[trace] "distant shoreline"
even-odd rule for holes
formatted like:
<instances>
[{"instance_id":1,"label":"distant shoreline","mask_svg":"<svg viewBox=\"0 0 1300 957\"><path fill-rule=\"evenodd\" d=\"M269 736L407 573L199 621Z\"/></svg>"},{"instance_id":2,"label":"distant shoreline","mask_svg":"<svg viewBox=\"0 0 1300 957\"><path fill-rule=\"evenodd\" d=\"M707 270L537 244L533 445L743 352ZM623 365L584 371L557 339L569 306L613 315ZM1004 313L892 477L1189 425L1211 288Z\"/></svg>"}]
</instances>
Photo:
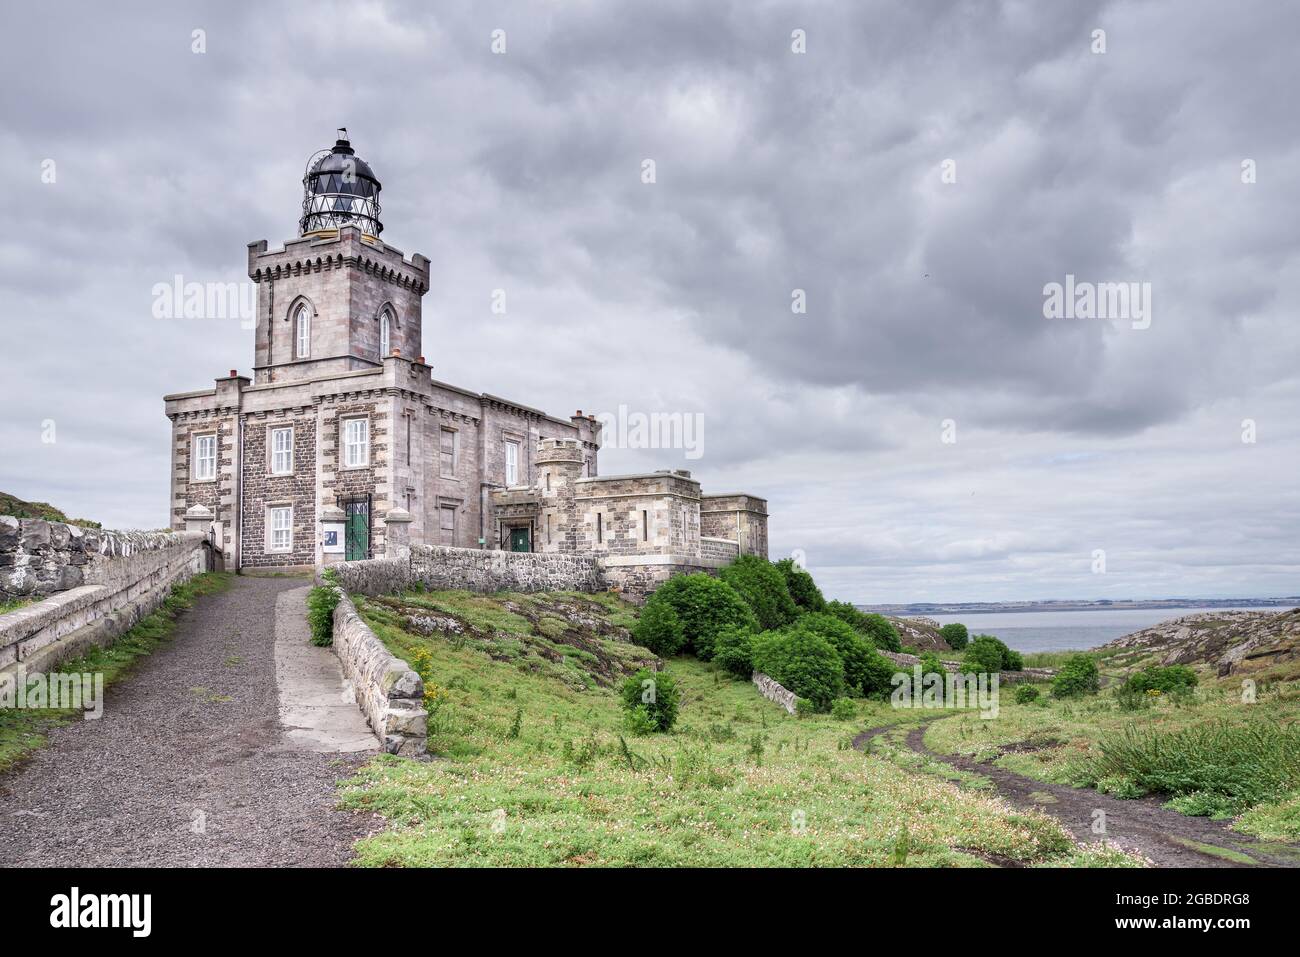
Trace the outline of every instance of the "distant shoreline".
<instances>
[{"instance_id":1,"label":"distant shoreline","mask_svg":"<svg viewBox=\"0 0 1300 957\"><path fill-rule=\"evenodd\" d=\"M864 612L903 617L913 615L968 615L1049 612L1181 609L1219 609L1228 610L1266 607L1282 609L1300 607L1300 596L1282 598L1232 599L1185 599L1086 601L1053 600L1036 602L983 602L939 604L920 603L906 604L856 605Z\"/></svg>"}]
</instances>

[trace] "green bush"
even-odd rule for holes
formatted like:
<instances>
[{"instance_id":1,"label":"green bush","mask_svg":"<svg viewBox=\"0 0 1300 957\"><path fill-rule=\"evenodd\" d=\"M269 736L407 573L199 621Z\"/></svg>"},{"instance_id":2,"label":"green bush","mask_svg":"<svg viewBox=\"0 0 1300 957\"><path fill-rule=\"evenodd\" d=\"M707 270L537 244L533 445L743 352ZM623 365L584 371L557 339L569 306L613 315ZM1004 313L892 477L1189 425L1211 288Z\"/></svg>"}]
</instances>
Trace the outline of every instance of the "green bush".
<instances>
[{"instance_id":1,"label":"green bush","mask_svg":"<svg viewBox=\"0 0 1300 957\"><path fill-rule=\"evenodd\" d=\"M809 700L817 710L825 711L833 700L842 695L844 667L843 660L829 641L811 630L803 629L792 629L788 631L771 631L758 635L754 641L754 668L767 675L798 696Z\"/></svg>"},{"instance_id":2,"label":"green bush","mask_svg":"<svg viewBox=\"0 0 1300 957\"><path fill-rule=\"evenodd\" d=\"M1059 698L1073 698L1097 693L1099 689L1099 673L1097 665L1092 656L1085 654L1075 654L1066 659L1053 680L1052 695Z\"/></svg>"},{"instance_id":3,"label":"green bush","mask_svg":"<svg viewBox=\"0 0 1300 957\"><path fill-rule=\"evenodd\" d=\"M864 615L865 632L877 649L898 653L902 650L901 640L898 632L893 623L882 615L873 613Z\"/></svg>"},{"instance_id":4,"label":"green bush","mask_svg":"<svg viewBox=\"0 0 1300 957\"><path fill-rule=\"evenodd\" d=\"M686 642L685 632L681 621L667 597L660 598L658 590L647 600L633 630L633 637L635 641L661 657L668 657L678 653Z\"/></svg>"},{"instance_id":5,"label":"green bush","mask_svg":"<svg viewBox=\"0 0 1300 957\"><path fill-rule=\"evenodd\" d=\"M960 623L949 623L940 628L940 637L954 650L963 650L969 642L969 635L967 627Z\"/></svg>"},{"instance_id":6,"label":"green bush","mask_svg":"<svg viewBox=\"0 0 1300 957\"><path fill-rule=\"evenodd\" d=\"M656 672L643 668L626 679L620 690L628 727L632 730L649 727L652 731L665 732L671 730L678 713L680 694L671 675L665 671Z\"/></svg>"},{"instance_id":7,"label":"green bush","mask_svg":"<svg viewBox=\"0 0 1300 957\"><path fill-rule=\"evenodd\" d=\"M848 698L837 698L832 702L831 709L831 715L835 720L847 721L855 719L857 715L857 710L856 706L852 700Z\"/></svg>"},{"instance_id":8,"label":"green bush","mask_svg":"<svg viewBox=\"0 0 1300 957\"><path fill-rule=\"evenodd\" d=\"M753 672L753 650L754 632L746 628L731 626L717 633L714 640L714 662L736 677L748 680Z\"/></svg>"},{"instance_id":9,"label":"green bush","mask_svg":"<svg viewBox=\"0 0 1300 957\"><path fill-rule=\"evenodd\" d=\"M1198 684L1198 677L1194 670L1186 666L1178 665L1163 666L1151 665L1132 675L1128 679L1125 686L1133 692L1143 693L1154 690L1166 694L1189 690Z\"/></svg>"},{"instance_id":10,"label":"green bush","mask_svg":"<svg viewBox=\"0 0 1300 957\"><path fill-rule=\"evenodd\" d=\"M775 563L785 577L790 595L797 606L805 612L822 612L826 610L827 603L810 573L796 565L791 557Z\"/></svg>"},{"instance_id":11,"label":"green bush","mask_svg":"<svg viewBox=\"0 0 1300 957\"><path fill-rule=\"evenodd\" d=\"M1037 701L1040 697L1040 692L1038 688L1034 686L1025 684L1016 685L1013 696L1016 704L1029 704Z\"/></svg>"},{"instance_id":12,"label":"green bush","mask_svg":"<svg viewBox=\"0 0 1300 957\"><path fill-rule=\"evenodd\" d=\"M859 632L836 617L825 613L813 613L802 616L792 628L810 630L829 641L844 662L844 679L847 689L860 690L868 676L867 671L872 658L878 656L875 650Z\"/></svg>"},{"instance_id":13,"label":"green bush","mask_svg":"<svg viewBox=\"0 0 1300 957\"><path fill-rule=\"evenodd\" d=\"M680 651L693 651L702 661L712 659L715 635L722 629L735 626L757 631L757 621L743 599L724 581L703 573L674 576L656 590L649 601L667 602L673 609L681 623L684 638Z\"/></svg>"},{"instance_id":14,"label":"green bush","mask_svg":"<svg viewBox=\"0 0 1300 957\"><path fill-rule=\"evenodd\" d=\"M721 570L720 577L737 592L754 613L762 630L773 630L783 628L798 618L799 610L791 596L785 577L777 566L758 556L745 554Z\"/></svg>"},{"instance_id":15,"label":"green bush","mask_svg":"<svg viewBox=\"0 0 1300 957\"><path fill-rule=\"evenodd\" d=\"M307 595L307 618L311 633L311 644L326 648L332 645L333 618L335 609L341 600L342 592L338 588L330 586L314 586Z\"/></svg>"},{"instance_id":16,"label":"green bush","mask_svg":"<svg viewBox=\"0 0 1300 957\"><path fill-rule=\"evenodd\" d=\"M1008 648L1005 643L993 636L982 634L974 637L966 649L961 670L966 673L994 673L1004 671L1023 671L1023 660L1020 654Z\"/></svg>"}]
</instances>

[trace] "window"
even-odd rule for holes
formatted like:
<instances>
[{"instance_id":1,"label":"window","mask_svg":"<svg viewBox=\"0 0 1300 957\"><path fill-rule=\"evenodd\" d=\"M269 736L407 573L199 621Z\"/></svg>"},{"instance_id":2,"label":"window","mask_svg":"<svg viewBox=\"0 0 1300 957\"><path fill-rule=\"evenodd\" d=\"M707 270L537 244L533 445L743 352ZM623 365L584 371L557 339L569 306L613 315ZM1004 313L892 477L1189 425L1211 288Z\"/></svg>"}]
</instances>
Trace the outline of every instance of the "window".
<instances>
[{"instance_id":1,"label":"window","mask_svg":"<svg viewBox=\"0 0 1300 957\"><path fill-rule=\"evenodd\" d=\"M505 477L505 485L514 487L519 481L519 451L520 447L518 442L507 441L505 445L506 458Z\"/></svg>"},{"instance_id":2,"label":"window","mask_svg":"<svg viewBox=\"0 0 1300 957\"><path fill-rule=\"evenodd\" d=\"M194 443L194 449L193 456L194 462L192 479L196 481L210 481L216 479L216 458L217 436L213 434L196 436Z\"/></svg>"},{"instance_id":3,"label":"window","mask_svg":"<svg viewBox=\"0 0 1300 957\"><path fill-rule=\"evenodd\" d=\"M440 433L440 451L439 455L440 469L440 476L446 478L455 478L456 452L456 429L441 428Z\"/></svg>"},{"instance_id":4,"label":"window","mask_svg":"<svg viewBox=\"0 0 1300 957\"><path fill-rule=\"evenodd\" d=\"M292 550L292 507L272 507L270 511L270 526L269 551L280 552L288 552Z\"/></svg>"},{"instance_id":5,"label":"window","mask_svg":"<svg viewBox=\"0 0 1300 957\"><path fill-rule=\"evenodd\" d=\"M442 544L449 545L455 545L455 506L441 506L439 510L440 514L440 532Z\"/></svg>"},{"instance_id":6,"label":"window","mask_svg":"<svg viewBox=\"0 0 1300 957\"><path fill-rule=\"evenodd\" d=\"M369 421L365 418L344 419L344 467L353 468L366 467L369 463Z\"/></svg>"},{"instance_id":7,"label":"window","mask_svg":"<svg viewBox=\"0 0 1300 957\"><path fill-rule=\"evenodd\" d=\"M546 518L546 539L548 546L552 541L552 519L553 517L551 513L547 513Z\"/></svg>"},{"instance_id":8,"label":"window","mask_svg":"<svg viewBox=\"0 0 1300 957\"><path fill-rule=\"evenodd\" d=\"M596 543L603 543L603 514L598 512L596 515Z\"/></svg>"},{"instance_id":9,"label":"window","mask_svg":"<svg viewBox=\"0 0 1300 957\"><path fill-rule=\"evenodd\" d=\"M310 352L311 314L305 305L298 308L295 321L295 358L309 358Z\"/></svg>"},{"instance_id":10,"label":"window","mask_svg":"<svg viewBox=\"0 0 1300 957\"><path fill-rule=\"evenodd\" d=\"M648 510L641 510L641 521L642 541L648 541Z\"/></svg>"},{"instance_id":11,"label":"window","mask_svg":"<svg viewBox=\"0 0 1300 957\"><path fill-rule=\"evenodd\" d=\"M389 356L391 349L391 315L386 311L380 316L380 357L383 358Z\"/></svg>"},{"instance_id":12,"label":"window","mask_svg":"<svg viewBox=\"0 0 1300 957\"><path fill-rule=\"evenodd\" d=\"M283 475L292 474L293 470L293 429L289 427L271 429L271 474Z\"/></svg>"}]
</instances>

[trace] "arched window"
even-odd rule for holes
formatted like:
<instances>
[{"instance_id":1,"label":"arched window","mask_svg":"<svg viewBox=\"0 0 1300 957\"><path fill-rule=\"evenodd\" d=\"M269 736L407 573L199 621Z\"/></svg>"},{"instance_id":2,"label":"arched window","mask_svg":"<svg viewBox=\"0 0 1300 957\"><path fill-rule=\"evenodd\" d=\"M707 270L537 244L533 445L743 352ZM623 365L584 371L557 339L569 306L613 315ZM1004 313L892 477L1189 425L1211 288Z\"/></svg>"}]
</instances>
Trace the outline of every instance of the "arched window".
<instances>
[{"instance_id":1,"label":"arched window","mask_svg":"<svg viewBox=\"0 0 1300 957\"><path fill-rule=\"evenodd\" d=\"M308 358L310 354L311 315L306 305L302 305L297 311L295 319L295 358Z\"/></svg>"},{"instance_id":2,"label":"arched window","mask_svg":"<svg viewBox=\"0 0 1300 957\"><path fill-rule=\"evenodd\" d=\"M379 351L381 359L389 356L391 349L391 314L386 310L380 315L380 346Z\"/></svg>"}]
</instances>

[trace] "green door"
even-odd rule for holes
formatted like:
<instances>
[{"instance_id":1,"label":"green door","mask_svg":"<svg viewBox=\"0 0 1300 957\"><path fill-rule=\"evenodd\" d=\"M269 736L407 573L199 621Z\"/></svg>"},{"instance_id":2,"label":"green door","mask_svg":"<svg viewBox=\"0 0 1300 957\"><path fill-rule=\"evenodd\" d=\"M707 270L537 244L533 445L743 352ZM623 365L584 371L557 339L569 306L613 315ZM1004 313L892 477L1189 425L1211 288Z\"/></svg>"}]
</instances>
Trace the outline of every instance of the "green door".
<instances>
[{"instance_id":1,"label":"green door","mask_svg":"<svg viewBox=\"0 0 1300 957\"><path fill-rule=\"evenodd\" d=\"M511 551L516 552L531 552L529 528L513 528L511 531Z\"/></svg>"},{"instance_id":2,"label":"green door","mask_svg":"<svg viewBox=\"0 0 1300 957\"><path fill-rule=\"evenodd\" d=\"M367 559L369 555L370 541L369 501L355 501L345 503L346 522L345 527L345 559L349 561Z\"/></svg>"}]
</instances>

